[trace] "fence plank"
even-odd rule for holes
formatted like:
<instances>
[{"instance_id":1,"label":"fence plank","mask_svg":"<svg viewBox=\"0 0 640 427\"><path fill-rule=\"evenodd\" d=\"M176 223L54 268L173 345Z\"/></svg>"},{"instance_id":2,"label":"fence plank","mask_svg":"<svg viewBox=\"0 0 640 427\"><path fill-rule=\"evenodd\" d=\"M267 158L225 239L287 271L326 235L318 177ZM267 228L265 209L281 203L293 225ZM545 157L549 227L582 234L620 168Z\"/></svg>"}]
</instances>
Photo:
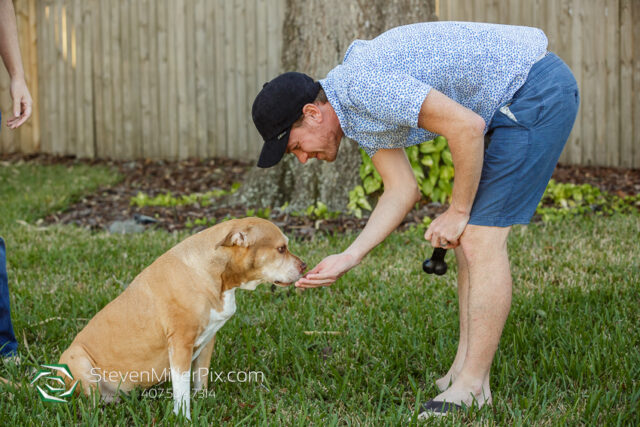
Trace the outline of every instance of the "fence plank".
<instances>
[{"instance_id":1,"label":"fence plank","mask_svg":"<svg viewBox=\"0 0 640 427\"><path fill-rule=\"evenodd\" d=\"M486 22L495 23L499 23L500 9L500 0L489 0L486 9Z\"/></svg>"},{"instance_id":2,"label":"fence plank","mask_svg":"<svg viewBox=\"0 0 640 427\"><path fill-rule=\"evenodd\" d=\"M227 41L225 37L226 31L225 22L227 22L224 10L224 6L227 2L220 0L216 0L215 17L215 89L215 98L212 102L216 109L216 131L217 139L214 152L216 156L228 157L227 142L230 137L227 119L230 110L228 107L228 86L225 82L226 71L225 48Z\"/></svg>"},{"instance_id":3,"label":"fence plank","mask_svg":"<svg viewBox=\"0 0 640 427\"><path fill-rule=\"evenodd\" d=\"M125 149L124 132L124 100L128 87L123 80L123 74L122 59L126 52L126 48L122 43L124 29L127 25L122 25L119 7L120 1L116 0L110 2L111 6L109 11L111 16L110 22L111 32L111 58L112 86L111 92L113 99L113 134L114 136L112 156L119 158L124 158Z\"/></svg>"},{"instance_id":4,"label":"fence plank","mask_svg":"<svg viewBox=\"0 0 640 427\"><path fill-rule=\"evenodd\" d=\"M256 14L257 18L256 23L257 42L256 53L256 79L255 86L257 90L261 89L263 84L267 82L272 77L268 75L267 68L268 42L266 17L267 15L267 0L257 0L256 9Z\"/></svg>"},{"instance_id":5,"label":"fence plank","mask_svg":"<svg viewBox=\"0 0 640 427\"><path fill-rule=\"evenodd\" d=\"M178 43L179 46L183 45L190 47L184 49L184 70L178 74L178 78L184 85L184 104L185 116L181 121L183 126L182 130L183 136L183 158L192 157L197 154L196 117L196 104L195 81L196 77L195 58L194 52L195 48L194 7L194 0L189 0L184 2L183 12L184 16L183 23L184 27L182 44Z\"/></svg>"},{"instance_id":6,"label":"fence plank","mask_svg":"<svg viewBox=\"0 0 640 427\"><path fill-rule=\"evenodd\" d=\"M109 11L113 5L111 1L98 0L100 11L99 17L101 29L102 61L102 87L103 111L104 115L103 128L104 139L100 146L103 150L104 156L113 157L115 148L115 135L114 128L117 124L114 118L114 98L112 89L115 84L112 69L112 29L110 23Z\"/></svg>"},{"instance_id":7,"label":"fence plank","mask_svg":"<svg viewBox=\"0 0 640 427\"><path fill-rule=\"evenodd\" d=\"M582 160L585 165L594 165L596 160L595 153L595 144L596 139L595 122L598 118L596 111L596 103L592 101L596 100L596 87L599 83L597 79L596 50L594 40L588 37L584 37L582 45L583 57L582 61L583 77L581 88L583 101L581 107L583 112L582 119L582 137L584 143L582 147ZM591 8L585 11L585 16L584 25L593 28L597 28L597 22L596 15Z\"/></svg>"},{"instance_id":8,"label":"fence plank","mask_svg":"<svg viewBox=\"0 0 640 427\"><path fill-rule=\"evenodd\" d=\"M619 12L620 26L620 71L619 75L620 81L620 114L617 123L620 130L620 157L619 166L630 167L633 161L633 112L633 32L632 9L631 0L621 0Z\"/></svg>"},{"instance_id":9,"label":"fence plank","mask_svg":"<svg viewBox=\"0 0 640 427\"><path fill-rule=\"evenodd\" d=\"M253 157L256 153L256 141L257 133L251 119L251 109L254 96L257 92L256 87L256 59L257 54L256 50L257 44L257 15L256 17L257 4L257 0L251 0L246 3L245 18L247 29L246 49L245 53L246 69L244 76L245 99L244 106L244 110L239 118L245 127L244 146L244 158L248 159Z\"/></svg>"},{"instance_id":10,"label":"fence plank","mask_svg":"<svg viewBox=\"0 0 640 427\"><path fill-rule=\"evenodd\" d=\"M73 0L63 0L61 3L61 41L60 39L62 55L61 60L59 64L65 84L65 90L61 93L65 100L63 103L65 110L62 115L64 122L66 136L61 141L61 153L67 155L78 151L79 147L76 124L77 120L77 114L75 106L77 101L76 94L76 88L74 84L75 78L75 71L72 64L71 52L72 48L71 43L74 18L74 13Z\"/></svg>"},{"instance_id":11,"label":"fence plank","mask_svg":"<svg viewBox=\"0 0 640 427\"><path fill-rule=\"evenodd\" d=\"M160 113L158 126L160 130L159 137L161 154L159 157L166 156L169 158L175 158L175 154L171 150L171 145L170 141L172 137L170 130L170 121L175 120L175 116L170 116L170 105L173 101L170 95L173 85L169 78L170 74L169 69L169 40L170 36L168 20L168 0L158 0L157 5L157 27L158 49L158 79L160 87L158 88Z\"/></svg>"},{"instance_id":12,"label":"fence plank","mask_svg":"<svg viewBox=\"0 0 640 427\"><path fill-rule=\"evenodd\" d=\"M70 116L72 125L70 131L75 142L75 148L71 150L67 150L66 154L70 154L79 153L81 157L86 157L83 135L84 130L83 128L85 111L82 107L83 92L84 86L82 80L82 65L78 63L78 41L81 36L82 22L82 6L78 0L72 0L67 3L67 26L68 48L66 62L68 88L72 88L73 92L68 98L71 112Z\"/></svg>"},{"instance_id":13,"label":"fence plank","mask_svg":"<svg viewBox=\"0 0 640 427\"><path fill-rule=\"evenodd\" d=\"M557 26L553 30L555 34L555 44L553 51L566 62L569 62L572 55L573 46L571 41L571 37L573 30L575 11L575 0L562 0L561 11L558 15L556 23ZM567 162L571 153L568 147L573 143L568 141L568 146L566 146L560 158L560 162ZM554 12L549 9L550 14Z\"/></svg>"},{"instance_id":14,"label":"fence plank","mask_svg":"<svg viewBox=\"0 0 640 427\"><path fill-rule=\"evenodd\" d=\"M237 97L235 89L235 78L237 66L235 62L235 43L233 43L234 34L233 30L234 26L234 2L224 1L224 57L226 85L227 89L226 94L226 103L228 107L228 113L226 114L227 132L226 149L224 153L225 157L237 158L237 137L238 133L237 118Z\"/></svg>"},{"instance_id":15,"label":"fence plank","mask_svg":"<svg viewBox=\"0 0 640 427\"><path fill-rule=\"evenodd\" d=\"M36 107L40 113L41 133L41 149L46 152L51 152L50 138L51 128L49 124L47 112L49 111L50 97L48 93L50 88L49 79L52 77L50 72L52 51L50 47L52 40L50 36L50 31L52 27L50 20L51 7L49 3L44 3L44 7L37 9L37 20L40 24L37 28L37 41L38 39L37 50L39 59L39 65L42 71L38 73L38 82L40 91L41 101Z\"/></svg>"},{"instance_id":16,"label":"fence plank","mask_svg":"<svg viewBox=\"0 0 640 427\"><path fill-rule=\"evenodd\" d=\"M607 113L606 92L606 53L607 43L605 30L605 34L600 34L594 41L596 75L597 81L595 89L595 94L594 101L596 105L595 136L594 142L595 152L594 164L606 164L607 155L606 140L606 122L609 118ZM595 6L592 10L597 27L602 28L606 20L605 15L606 3L597 1Z\"/></svg>"},{"instance_id":17,"label":"fence plank","mask_svg":"<svg viewBox=\"0 0 640 427\"><path fill-rule=\"evenodd\" d=\"M33 114L31 123L33 124L31 145L24 151L27 153L33 153L41 150L41 138L40 105L41 100L40 93L38 66L37 35L37 13L36 0L29 0L29 8L28 12L29 26L29 36L26 40L26 44L30 46L28 58L29 84L31 94L34 101Z\"/></svg>"},{"instance_id":18,"label":"fence plank","mask_svg":"<svg viewBox=\"0 0 640 427\"><path fill-rule=\"evenodd\" d=\"M159 93L165 88L161 88L159 76L159 50L158 27L158 5L157 1L149 0L144 0L143 5L149 16L149 27L146 36L150 46L149 53L149 68L147 81L148 83L150 110L150 134L151 142L148 149L145 154L146 157L157 158L165 154L161 151L160 130L160 114L161 108L159 100Z\"/></svg>"},{"instance_id":19,"label":"fence plank","mask_svg":"<svg viewBox=\"0 0 640 427\"><path fill-rule=\"evenodd\" d=\"M181 115L181 140L182 154L181 158L186 158L195 155L196 149L196 141L194 132L196 124L195 103L195 78L194 74L195 66L195 59L193 54L194 42L193 13L192 8L193 0L183 2L182 13L181 25L183 29L180 34L183 38L178 38L177 43L178 46L190 46L190 48L181 49L182 60L177 63L182 64L182 68L178 66L178 76L179 90L182 95L182 105L184 116Z\"/></svg>"},{"instance_id":20,"label":"fence plank","mask_svg":"<svg viewBox=\"0 0 640 427\"><path fill-rule=\"evenodd\" d=\"M206 1L205 5L206 29L205 33L207 42L206 47L206 61L204 61L206 68L206 97L207 109L206 124L206 156L216 156L217 148L220 138L219 134L220 130L217 117L218 91L217 82L221 78L217 76L216 63L217 39L215 31L216 25L216 2L212 1Z\"/></svg>"},{"instance_id":21,"label":"fence plank","mask_svg":"<svg viewBox=\"0 0 640 427\"><path fill-rule=\"evenodd\" d=\"M604 2L605 10L604 23L606 41L605 48L605 57L604 72L606 96L603 100L606 108L605 134L603 139L604 147L606 151L606 159L603 163L610 166L619 165L620 145L619 133L620 125L619 121L620 115L620 68L620 37L618 0L607 0Z\"/></svg>"},{"instance_id":22,"label":"fence plank","mask_svg":"<svg viewBox=\"0 0 640 427\"><path fill-rule=\"evenodd\" d=\"M640 1L634 0L631 3L631 21L633 24L633 86L632 94L633 98L633 137L632 141L633 149L633 163L631 167L640 168L640 25L636 24L640 21ZM629 124L624 125L629 127Z\"/></svg>"},{"instance_id":23,"label":"fence plank","mask_svg":"<svg viewBox=\"0 0 640 427\"><path fill-rule=\"evenodd\" d=\"M175 92L177 105L176 114L174 121L177 125L177 150L178 158L183 159L188 157L190 151L189 130L191 118L189 117L187 105L187 93L186 74L188 69L187 64L187 56L184 47L187 39L185 34L187 30L185 24L186 19L185 10L185 2L182 0L175 1L171 2L174 6L173 23L170 30L174 33L172 39L174 43L170 52L174 58L174 76L172 80L176 88Z\"/></svg>"},{"instance_id":24,"label":"fence plank","mask_svg":"<svg viewBox=\"0 0 640 427\"><path fill-rule=\"evenodd\" d=\"M64 10L64 0L57 0L55 11L55 50L56 54L54 63L55 75L57 86L55 90L56 94L55 99L59 100L66 99L70 91L67 87L67 81L65 78L65 43L66 39L63 33L63 29L66 19L63 20ZM55 154L66 154L66 149L67 145L71 145L71 140L69 137L69 122L68 117L69 110L67 102L58 102L56 108L58 111L52 114L56 131L53 140Z\"/></svg>"},{"instance_id":25,"label":"fence plank","mask_svg":"<svg viewBox=\"0 0 640 427\"><path fill-rule=\"evenodd\" d=\"M233 77L235 81L235 88L236 108L235 112L237 135L234 144L235 149L233 157L240 158L246 157L248 151L247 140L247 96L246 83L244 77L247 73L247 47L250 34L249 26L243 24L247 18L245 2L236 1L234 6L235 36L235 56L234 60L236 65L235 73Z\"/></svg>"},{"instance_id":26,"label":"fence plank","mask_svg":"<svg viewBox=\"0 0 640 427\"><path fill-rule=\"evenodd\" d=\"M50 153L55 153L57 146L55 139L59 136L59 130L57 124L56 115L59 111L56 107L54 100L56 99L58 90L60 85L56 72L57 49L56 28L56 22L57 0L51 0L49 10L45 13L48 17L49 23L47 34L45 34L46 40L45 50L48 51L48 66L46 69L48 93L48 104L45 112L47 124L49 131L47 141Z\"/></svg>"},{"instance_id":27,"label":"fence plank","mask_svg":"<svg viewBox=\"0 0 640 427\"><path fill-rule=\"evenodd\" d=\"M179 158L179 134L178 123L180 119L178 101L177 72L177 63L178 57L175 53L177 48L176 41L176 34L178 23L178 17L176 8L180 6L180 1L170 0L166 3L170 7L170 11L167 22L167 33L168 47L167 51L168 69L168 81L167 81L169 100L168 99L169 117L169 155L174 158Z\"/></svg>"},{"instance_id":28,"label":"fence plank","mask_svg":"<svg viewBox=\"0 0 640 427\"><path fill-rule=\"evenodd\" d=\"M134 4L137 0L131 1L121 2L121 13L123 29L123 34L122 43L126 50L124 56L123 79L126 83L127 90L124 94L125 103L123 115L124 136L127 158L138 158L141 154L142 142L141 133L135 129L140 127L141 123L140 88L139 72L140 68L139 59L139 51L138 28L140 24L136 8Z\"/></svg>"},{"instance_id":29,"label":"fence plank","mask_svg":"<svg viewBox=\"0 0 640 427\"><path fill-rule=\"evenodd\" d=\"M139 120L140 118L139 131L139 138L138 156L147 157L152 150L151 129L151 107L150 103L151 91L151 71L149 61L150 61L151 41L149 34L150 21L153 15L148 0L141 0L136 2L138 19L134 27L133 31L137 32L137 37L139 42L139 46L137 59L139 68L133 71L138 77L140 103Z\"/></svg>"},{"instance_id":30,"label":"fence plank","mask_svg":"<svg viewBox=\"0 0 640 427\"><path fill-rule=\"evenodd\" d=\"M104 70L103 63L103 55L94 54L90 56L91 66L91 82L93 93L93 100L94 116L92 121L93 127L93 139L94 155L97 157L104 157L104 142L106 138L104 130L104 109L103 100L104 88L103 74ZM91 14L91 18L88 25L91 27L91 40L90 47L93 52L102 52L102 39L104 35L102 31L102 21L100 11L99 0L91 0L88 5Z\"/></svg>"},{"instance_id":31,"label":"fence plank","mask_svg":"<svg viewBox=\"0 0 640 427\"><path fill-rule=\"evenodd\" d=\"M582 129L582 106L580 106L572 132L560 161L567 163L580 163L582 160L582 146L583 142ZM572 42L570 56L565 57L565 62L569 65L578 83L582 80L582 73L583 69L581 65L580 60L583 54L583 44ZM584 6L582 2L578 1L573 4L573 8L571 32L571 41L579 40L583 32Z\"/></svg>"},{"instance_id":32,"label":"fence plank","mask_svg":"<svg viewBox=\"0 0 640 427\"><path fill-rule=\"evenodd\" d=\"M84 109L84 122L83 126L86 151L84 156L89 157L96 157L95 130L94 126L95 116L95 110L92 62L92 46L95 28L92 25L92 15L95 14L95 10L91 8L91 2L82 2L83 6L83 17L82 22L83 30L81 56L83 71L83 81L84 85L83 90L82 108Z\"/></svg>"},{"instance_id":33,"label":"fence plank","mask_svg":"<svg viewBox=\"0 0 640 427\"><path fill-rule=\"evenodd\" d=\"M205 2L202 0L197 0L193 11L194 25L194 51L195 55L194 62L195 71L194 74L192 91L193 95L193 104L195 111L196 126L193 130L194 134L196 149L192 155L200 157L207 157L207 151L207 60L207 39L206 34L207 26L205 10Z\"/></svg>"}]
</instances>

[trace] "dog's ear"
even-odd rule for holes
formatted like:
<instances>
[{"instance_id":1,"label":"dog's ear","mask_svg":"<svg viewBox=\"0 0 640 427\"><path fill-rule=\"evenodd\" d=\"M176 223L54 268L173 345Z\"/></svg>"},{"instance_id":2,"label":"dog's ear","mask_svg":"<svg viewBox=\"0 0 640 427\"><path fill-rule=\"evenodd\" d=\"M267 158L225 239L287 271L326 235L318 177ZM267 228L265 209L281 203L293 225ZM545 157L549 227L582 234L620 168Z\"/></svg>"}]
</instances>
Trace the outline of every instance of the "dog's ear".
<instances>
[{"instance_id":1,"label":"dog's ear","mask_svg":"<svg viewBox=\"0 0 640 427\"><path fill-rule=\"evenodd\" d=\"M234 230L230 231L227 235L222 241L218 243L217 247L223 246L226 247L238 246L239 247L249 247L253 242L250 241L249 229L245 230Z\"/></svg>"}]
</instances>

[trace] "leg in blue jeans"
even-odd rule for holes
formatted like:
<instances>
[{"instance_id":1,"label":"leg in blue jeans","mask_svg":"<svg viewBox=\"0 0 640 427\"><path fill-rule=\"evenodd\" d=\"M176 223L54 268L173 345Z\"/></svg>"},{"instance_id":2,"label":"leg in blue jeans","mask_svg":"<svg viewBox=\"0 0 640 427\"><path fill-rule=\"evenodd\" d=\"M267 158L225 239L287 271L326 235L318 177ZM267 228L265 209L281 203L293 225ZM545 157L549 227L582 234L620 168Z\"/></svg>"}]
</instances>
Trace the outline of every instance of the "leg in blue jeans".
<instances>
[{"instance_id":1,"label":"leg in blue jeans","mask_svg":"<svg viewBox=\"0 0 640 427\"><path fill-rule=\"evenodd\" d=\"M6 357L16 355L17 351L17 342L14 333L11 321L8 283L8 279L6 267L6 252L4 239L0 238L0 356Z\"/></svg>"}]
</instances>

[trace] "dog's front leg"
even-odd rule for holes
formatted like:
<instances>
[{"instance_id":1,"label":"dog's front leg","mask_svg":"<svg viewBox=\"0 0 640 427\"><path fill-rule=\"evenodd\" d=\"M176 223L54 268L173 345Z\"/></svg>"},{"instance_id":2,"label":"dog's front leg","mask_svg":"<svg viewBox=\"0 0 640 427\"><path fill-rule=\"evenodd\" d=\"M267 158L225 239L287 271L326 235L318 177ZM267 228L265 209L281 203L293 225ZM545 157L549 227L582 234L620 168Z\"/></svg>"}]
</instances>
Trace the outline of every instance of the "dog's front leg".
<instances>
[{"instance_id":1,"label":"dog's front leg","mask_svg":"<svg viewBox=\"0 0 640 427\"><path fill-rule=\"evenodd\" d=\"M173 391L174 409L174 413L178 414L180 412L190 420L190 392L191 362L193 351L193 343L186 343L178 339L172 338L169 342L169 358Z\"/></svg>"},{"instance_id":2,"label":"dog's front leg","mask_svg":"<svg viewBox=\"0 0 640 427\"><path fill-rule=\"evenodd\" d=\"M193 360L192 370L194 374L194 390L199 391L207 388L209 375L209 370L215 339L215 335L202 349L194 361Z\"/></svg>"}]
</instances>

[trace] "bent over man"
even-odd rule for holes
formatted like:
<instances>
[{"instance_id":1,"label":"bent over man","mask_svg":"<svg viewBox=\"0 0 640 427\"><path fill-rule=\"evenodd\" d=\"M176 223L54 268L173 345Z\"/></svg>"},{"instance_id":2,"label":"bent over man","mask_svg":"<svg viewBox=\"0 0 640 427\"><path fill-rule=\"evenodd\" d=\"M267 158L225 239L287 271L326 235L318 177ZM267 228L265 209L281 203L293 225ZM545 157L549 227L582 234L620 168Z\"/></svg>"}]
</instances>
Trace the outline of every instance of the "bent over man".
<instances>
[{"instance_id":1,"label":"bent over man","mask_svg":"<svg viewBox=\"0 0 640 427\"><path fill-rule=\"evenodd\" d=\"M266 84L255 99L252 112L254 123L265 141L258 163L259 167L273 167L286 153L293 153L302 164L313 158L334 162L343 135L357 142L371 158L384 183L384 190L363 231L344 252L326 257L295 284L303 288L329 286L363 259L368 252L386 238L401 222L421 196L404 148L443 135L448 140L456 174L449 208L432 222L424 236L435 247L454 248L458 266L460 338L456 356L449 370L436 383L442 392L421 407L421 416L442 415L466 405L491 405L490 368L510 309L512 284L507 249L507 236L513 224L528 224L551 176L575 120L579 103L577 84L569 68L557 55L547 52L547 37L537 28L461 22L431 22L393 28L370 41L356 40L350 45L342 62L318 82L303 74L291 72L280 75Z\"/></svg>"}]
</instances>

